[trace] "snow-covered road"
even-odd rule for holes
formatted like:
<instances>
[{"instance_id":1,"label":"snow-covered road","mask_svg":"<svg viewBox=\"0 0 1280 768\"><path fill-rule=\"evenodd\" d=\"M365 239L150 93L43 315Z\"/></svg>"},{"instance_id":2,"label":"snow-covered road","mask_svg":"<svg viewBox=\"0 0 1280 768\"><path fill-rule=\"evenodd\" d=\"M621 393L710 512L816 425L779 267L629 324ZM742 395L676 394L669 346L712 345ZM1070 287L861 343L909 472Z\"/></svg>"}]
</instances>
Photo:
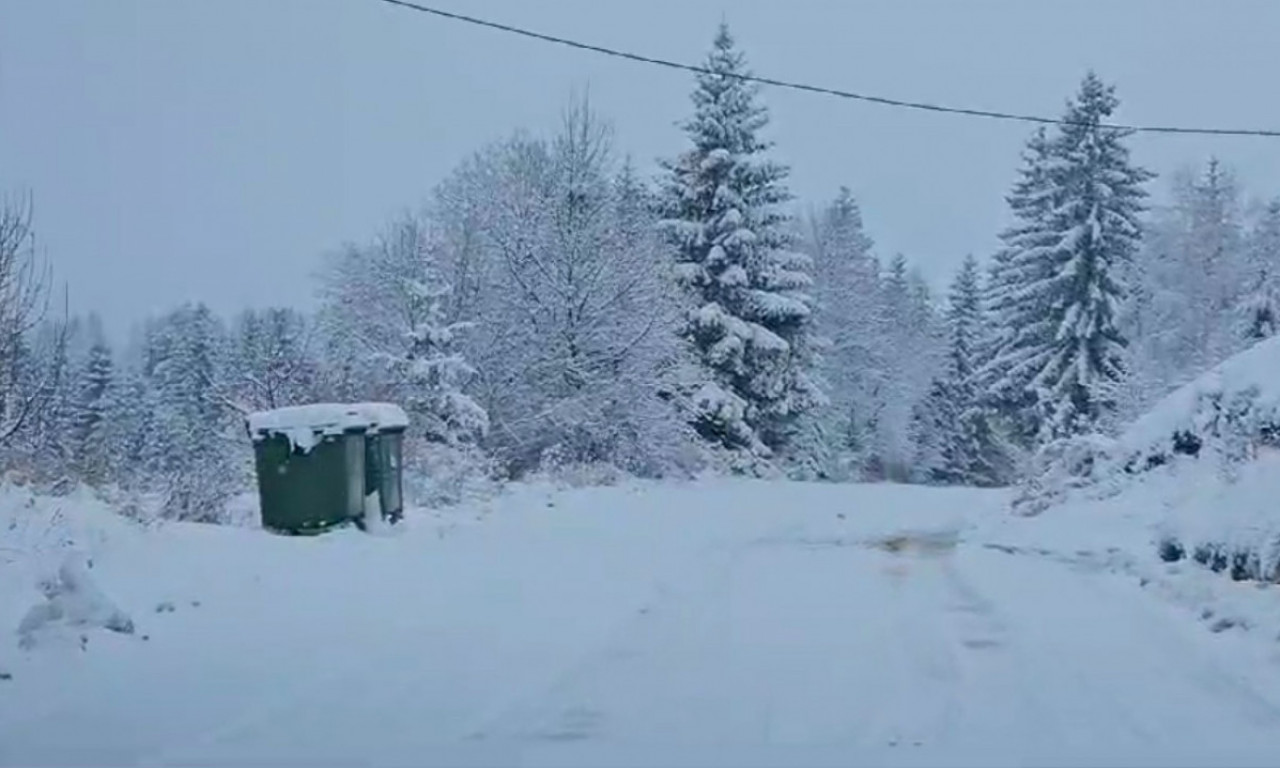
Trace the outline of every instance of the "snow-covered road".
<instances>
[{"instance_id":1,"label":"snow-covered road","mask_svg":"<svg viewBox=\"0 0 1280 768\"><path fill-rule=\"evenodd\" d=\"M100 585L138 620L139 637L94 634L86 650L57 646L21 655L0 651L14 678L0 683L0 764L7 765L923 765L1269 765L1280 752L1280 678L1273 663L1258 663L1257 638L1210 632L1189 613L1108 564L1106 553L1024 547L1029 521L1014 531L999 508L1002 495L977 491L720 482L693 486L516 492L464 517L411 519L412 530L391 539L344 531L316 539L287 539L253 531L175 526L152 532L119 531L95 545ZM25 606L0 605L4 621Z\"/></svg>"}]
</instances>

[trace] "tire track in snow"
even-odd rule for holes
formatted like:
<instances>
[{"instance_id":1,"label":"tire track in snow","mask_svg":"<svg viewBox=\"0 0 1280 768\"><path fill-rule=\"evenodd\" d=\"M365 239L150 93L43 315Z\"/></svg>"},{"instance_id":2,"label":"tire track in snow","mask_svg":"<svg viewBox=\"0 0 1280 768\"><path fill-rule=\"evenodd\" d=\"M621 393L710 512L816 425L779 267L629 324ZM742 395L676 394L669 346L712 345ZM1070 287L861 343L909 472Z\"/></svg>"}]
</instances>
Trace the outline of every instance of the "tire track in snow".
<instances>
[{"instance_id":1,"label":"tire track in snow","mask_svg":"<svg viewBox=\"0 0 1280 768\"><path fill-rule=\"evenodd\" d=\"M1179 635L1198 629L1154 614L1150 596L1091 560L1073 561L1028 551L1031 556L1006 557L1003 564L989 560L1004 556L975 549L970 554L971 572L999 602L1008 606L1017 622L1012 626L1010 647L1020 661L1019 686L1027 688L1037 684L1044 690L1032 695L1044 701L1061 745L1085 749L1103 744L1152 749L1172 738L1212 744L1216 728L1239 731L1240 720L1252 720L1261 731L1280 727L1280 717L1261 713L1256 692L1213 693L1204 686L1218 677L1204 668L1223 669Z\"/></svg>"},{"instance_id":2,"label":"tire track in snow","mask_svg":"<svg viewBox=\"0 0 1280 768\"><path fill-rule=\"evenodd\" d=\"M714 545L697 550L668 568L670 572L654 582L647 598L616 626L606 641L528 687L514 700L508 700L479 717L463 736L472 740L510 740L578 741L599 735L607 728L609 713L581 700L593 698L585 693L597 681L646 661L646 654L665 648L665 642L693 632L699 635L713 635L717 627L707 625L728 582L744 544Z\"/></svg>"}]
</instances>

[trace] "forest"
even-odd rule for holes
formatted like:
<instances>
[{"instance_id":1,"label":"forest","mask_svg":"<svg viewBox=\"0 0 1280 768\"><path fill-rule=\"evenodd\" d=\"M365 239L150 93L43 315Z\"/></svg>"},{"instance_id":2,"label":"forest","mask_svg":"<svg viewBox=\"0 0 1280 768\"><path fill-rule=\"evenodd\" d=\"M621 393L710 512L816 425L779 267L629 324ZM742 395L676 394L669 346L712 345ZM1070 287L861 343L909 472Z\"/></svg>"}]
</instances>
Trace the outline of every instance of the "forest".
<instances>
[{"instance_id":1,"label":"forest","mask_svg":"<svg viewBox=\"0 0 1280 768\"><path fill-rule=\"evenodd\" d=\"M220 523L230 499L253 488L252 454L243 419L252 411L308 402L388 400L412 414L406 490L417 504L446 504L507 481L543 475L589 482L726 473L820 481L873 481L994 487L1015 483L1035 455L1057 441L1111 431L1170 391L1276 330L1280 250L1280 199L1240 188L1231 170L1212 158L1189 158L1184 170L1164 180L1133 163L1126 142L1131 132L1111 126L1120 103L1114 84L1087 72L1056 123L1030 132L1007 196L1008 216L994 253L969 255L940 290L903 254L879 254L850 183L825 201L797 201L787 189L788 168L773 159L767 107L727 26L721 26L697 76L682 126L687 140L650 172L615 142L609 121L583 96L569 100L558 128L544 135L522 130L479 149L364 241L338 244L317 263L315 311L277 305L222 318L203 304L177 305L122 342L110 340L95 315L71 316L51 262L35 246L39 212L22 196L0 206L0 453L8 477L55 494L88 485L128 514Z\"/></svg>"}]
</instances>

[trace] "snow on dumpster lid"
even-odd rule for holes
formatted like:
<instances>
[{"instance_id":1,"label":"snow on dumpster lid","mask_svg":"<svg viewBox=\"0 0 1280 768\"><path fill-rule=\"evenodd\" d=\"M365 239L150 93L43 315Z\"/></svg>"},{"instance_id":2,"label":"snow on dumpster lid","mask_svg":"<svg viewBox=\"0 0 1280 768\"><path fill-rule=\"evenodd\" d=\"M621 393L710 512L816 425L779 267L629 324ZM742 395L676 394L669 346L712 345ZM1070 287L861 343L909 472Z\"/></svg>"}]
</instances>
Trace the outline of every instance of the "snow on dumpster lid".
<instances>
[{"instance_id":1,"label":"snow on dumpster lid","mask_svg":"<svg viewBox=\"0 0 1280 768\"><path fill-rule=\"evenodd\" d=\"M293 406L252 413L247 417L248 429L252 435L257 436L267 433L291 434L301 432L339 432L351 429L403 429L408 427L408 418L402 408L392 403L318 403L309 405Z\"/></svg>"}]
</instances>

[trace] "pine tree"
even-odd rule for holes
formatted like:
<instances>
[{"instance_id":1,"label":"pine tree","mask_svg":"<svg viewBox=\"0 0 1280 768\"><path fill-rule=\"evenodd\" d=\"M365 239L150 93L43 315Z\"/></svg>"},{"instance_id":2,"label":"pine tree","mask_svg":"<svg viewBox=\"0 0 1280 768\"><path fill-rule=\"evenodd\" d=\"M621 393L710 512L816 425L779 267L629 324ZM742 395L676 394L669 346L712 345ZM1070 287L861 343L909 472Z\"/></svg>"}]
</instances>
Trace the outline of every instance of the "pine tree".
<instances>
[{"instance_id":1,"label":"pine tree","mask_svg":"<svg viewBox=\"0 0 1280 768\"><path fill-rule=\"evenodd\" d=\"M872 400L874 428L870 435L869 456L873 479L911 480L916 474L912 469L917 461L916 446L920 438L917 414L919 404L930 390L934 377L939 374L941 360L939 354L942 343L937 313L929 287L917 269L909 266L904 255L896 254L881 282L878 318L879 344L884 351L883 371L879 375L882 383Z\"/></svg>"},{"instance_id":2,"label":"pine tree","mask_svg":"<svg viewBox=\"0 0 1280 768\"><path fill-rule=\"evenodd\" d=\"M148 451L156 437L154 394L149 388L142 371L132 365L122 366L117 385L108 390L106 407L107 419L105 443L111 448L113 459L111 466L113 477L126 487L141 488L147 486L152 478Z\"/></svg>"},{"instance_id":3,"label":"pine tree","mask_svg":"<svg viewBox=\"0 0 1280 768\"><path fill-rule=\"evenodd\" d=\"M978 264L973 256L969 254L964 261L951 287L947 317L947 328L949 344L947 356L947 376L958 381L971 382L975 372L983 323Z\"/></svg>"},{"instance_id":4,"label":"pine tree","mask_svg":"<svg viewBox=\"0 0 1280 768\"><path fill-rule=\"evenodd\" d=\"M146 461L154 469L165 497L164 513L178 519L212 522L220 520L226 500L237 485L226 437L236 432L218 395L222 388L222 364L227 345L222 324L204 304L183 306L163 318L154 328L150 346L150 385L154 392L154 426Z\"/></svg>"},{"instance_id":5,"label":"pine tree","mask_svg":"<svg viewBox=\"0 0 1280 768\"><path fill-rule=\"evenodd\" d=\"M908 437L913 447L912 476L914 480L931 484L959 484L964 482L962 460L958 454L964 394L949 377L940 377L932 379L924 398L913 406L908 432Z\"/></svg>"},{"instance_id":6,"label":"pine tree","mask_svg":"<svg viewBox=\"0 0 1280 768\"><path fill-rule=\"evenodd\" d=\"M919 477L927 482L943 484L997 485L1007 480L1009 458L988 421L988 413L979 400L975 383L984 321L977 260L968 256L951 286L946 321L948 344L944 371L931 382L928 393L914 414L912 428L916 451L916 466Z\"/></svg>"},{"instance_id":7,"label":"pine tree","mask_svg":"<svg viewBox=\"0 0 1280 768\"><path fill-rule=\"evenodd\" d=\"M1002 427L1017 442L1027 446L1034 442L1039 426L1034 416L1034 393L1029 386L1031 374L1026 369L1013 370L1015 359L1001 355L1017 343L1022 324L1036 315L1036 308L1019 301L1021 286L1048 278L1048 265L1016 257L1025 250L1042 246L1048 242L1046 224L1052 205L1049 174L1050 144L1046 130L1040 127L1029 139L1023 152L1017 180L1006 200L1015 222L999 234L1003 245L993 256L983 297L988 319L979 357L980 363L976 378L982 401Z\"/></svg>"},{"instance_id":8,"label":"pine tree","mask_svg":"<svg viewBox=\"0 0 1280 768\"><path fill-rule=\"evenodd\" d=\"M1005 331L992 364L1002 372L994 388L1018 404L1034 400L1032 415L1040 440L1081 434L1104 426L1116 410L1117 391L1126 378L1125 356L1127 343L1116 322L1126 291L1123 281L1142 238L1138 218L1146 192L1141 187L1153 175L1132 165L1123 139L1130 133L1101 125L1119 105L1113 90L1090 72L1064 114L1064 123L1046 146L1042 186L1025 197L1031 212L1025 224L1010 236L1009 278L998 290L999 323Z\"/></svg>"},{"instance_id":9,"label":"pine tree","mask_svg":"<svg viewBox=\"0 0 1280 768\"><path fill-rule=\"evenodd\" d=\"M114 368L111 350L103 335L99 321L91 317L90 324L91 345L79 370L75 403L74 458L81 477L90 484L100 484L108 478L112 458L110 436L110 407L114 378Z\"/></svg>"},{"instance_id":10,"label":"pine tree","mask_svg":"<svg viewBox=\"0 0 1280 768\"><path fill-rule=\"evenodd\" d=\"M463 389L476 374L476 370L466 362L457 348L458 335L472 326L469 322L447 322L445 311L451 292L432 263L424 264L422 279L410 279L405 291L419 303L414 324L408 333L409 350L406 357L393 364L405 383L405 402L418 420L415 426L428 441L452 446L474 442L485 435L489 427L488 414Z\"/></svg>"},{"instance_id":11,"label":"pine tree","mask_svg":"<svg viewBox=\"0 0 1280 768\"><path fill-rule=\"evenodd\" d=\"M874 396L884 388L885 352L881 328L878 266L871 252L874 243L864 230L859 206L848 187L842 187L834 201L811 223L811 246L815 267L815 298L814 329L827 343L819 368L831 403L820 426L841 476L862 477L866 458L864 453L868 440L868 418L874 410Z\"/></svg>"},{"instance_id":12,"label":"pine tree","mask_svg":"<svg viewBox=\"0 0 1280 768\"><path fill-rule=\"evenodd\" d=\"M721 25L692 97L696 114L684 126L693 147L667 166L664 228L676 252L677 278L688 291L693 303L682 335L697 351L707 379L692 398L700 409L693 420L698 432L711 441L766 457L784 449L799 417L824 400L811 377L809 259L793 251L787 216L780 207L791 198L783 184L789 170L765 156L771 145L758 136L769 120L766 108L757 102L757 88L741 79L748 71L726 25Z\"/></svg>"}]
</instances>

